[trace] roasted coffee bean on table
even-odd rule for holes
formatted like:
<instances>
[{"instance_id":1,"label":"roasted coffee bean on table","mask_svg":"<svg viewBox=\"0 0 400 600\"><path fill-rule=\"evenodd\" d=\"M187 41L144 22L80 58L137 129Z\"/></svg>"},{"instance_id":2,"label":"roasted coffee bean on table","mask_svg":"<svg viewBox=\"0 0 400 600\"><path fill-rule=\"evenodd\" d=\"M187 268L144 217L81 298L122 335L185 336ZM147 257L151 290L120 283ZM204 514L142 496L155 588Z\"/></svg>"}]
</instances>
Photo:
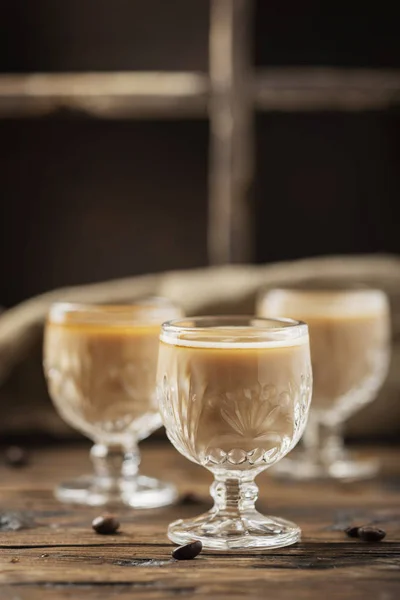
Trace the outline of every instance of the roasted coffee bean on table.
<instances>
[{"instance_id":1,"label":"roasted coffee bean on table","mask_svg":"<svg viewBox=\"0 0 400 600\"><path fill-rule=\"evenodd\" d=\"M202 548L202 541L195 541L179 547L175 549L172 553L173 558L180 560L189 560L193 559L201 552Z\"/></svg>"},{"instance_id":2,"label":"roasted coffee bean on table","mask_svg":"<svg viewBox=\"0 0 400 600\"><path fill-rule=\"evenodd\" d=\"M362 540L368 542L378 542L384 539L386 535L386 533L384 530L370 526L359 527L358 537Z\"/></svg>"},{"instance_id":3,"label":"roasted coffee bean on table","mask_svg":"<svg viewBox=\"0 0 400 600\"><path fill-rule=\"evenodd\" d=\"M349 528L345 529L345 533L346 533L348 537L354 538L358 538L359 536L359 529L361 529L357 526L353 526L351 527L347 527Z\"/></svg>"},{"instance_id":4,"label":"roasted coffee bean on table","mask_svg":"<svg viewBox=\"0 0 400 600\"><path fill-rule=\"evenodd\" d=\"M92 522L92 527L97 534L107 535L116 533L120 526L119 522L116 518L111 515L102 515L104 516L99 516L95 518Z\"/></svg>"}]
</instances>

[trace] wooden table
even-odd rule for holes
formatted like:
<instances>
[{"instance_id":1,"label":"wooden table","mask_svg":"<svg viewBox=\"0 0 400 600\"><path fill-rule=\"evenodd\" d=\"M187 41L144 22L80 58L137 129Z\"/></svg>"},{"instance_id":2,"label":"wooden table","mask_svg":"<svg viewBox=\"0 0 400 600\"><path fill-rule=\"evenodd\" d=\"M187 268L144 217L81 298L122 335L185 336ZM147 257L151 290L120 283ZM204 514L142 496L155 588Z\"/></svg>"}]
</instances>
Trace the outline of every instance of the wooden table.
<instances>
[{"instance_id":1,"label":"wooden table","mask_svg":"<svg viewBox=\"0 0 400 600\"><path fill-rule=\"evenodd\" d=\"M329 600L337 598L393 600L400 598L400 449L388 448L377 450L385 467L379 481L353 484L290 484L274 481L267 473L259 476L260 493L259 510L293 519L303 528L303 541L291 547L252 555L202 554L192 561L174 561L171 557L172 546L165 535L168 522L178 517L194 516L208 508L208 489L211 479L210 474L186 460L168 445L145 444L143 450L143 471L176 481L181 493L192 490L204 497L204 506L178 506L156 511L118 510L122 529L120 535L100 536L91 530L91 521L101 510L60 504L53 498L52 487L62 478L76 475L89 466L88 447L59 446L32 451L30 466L18 469L0 466L0 503L2 524L10 511L27 524L25 529L0 533L0 600L32 600L96 598L155 598L262 598L300 600L305 599ZM379 523L387 532L387 538L381 543L369 544L347 538L342 529L352 524Z\"/></svg>"}]
</instances>

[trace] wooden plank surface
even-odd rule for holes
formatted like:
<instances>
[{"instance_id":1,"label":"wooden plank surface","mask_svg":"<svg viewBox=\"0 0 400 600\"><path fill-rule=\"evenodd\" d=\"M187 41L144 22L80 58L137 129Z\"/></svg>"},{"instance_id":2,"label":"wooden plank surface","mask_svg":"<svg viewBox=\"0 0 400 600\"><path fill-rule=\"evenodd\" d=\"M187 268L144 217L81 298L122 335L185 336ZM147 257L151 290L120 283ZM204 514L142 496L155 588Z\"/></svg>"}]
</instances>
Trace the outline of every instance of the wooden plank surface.
<instances>
[{"instance_id":1,"label":"wooden plank surface","mask_svg":"<svg viewBox=\"0 0 400 600\"><path fill-rule=\"evenodd\" d=\"M171 598L179 595L200 598L234 598L238 597L291 599L338 598L396 600L400 594L400 449L388 448L378 450L384 467L378 481L348 484L301 484L278 482L266 473L259 476L260 498L258 506L262 511L292 519L304 529L302 542L291 547L257 554L202 554L192 562L176 562L171 557L172 544L166 538L166 526L172 519L197 515L210 507L208 492L211 476L207 471L188 462L169 446L143 444L143 472L174 480L180 492L193 491L203 500L198 506L181 505L153 511L116 510L121 522L121 534L101 537L91 530L91 520L102 510L60 504L53 498L52 490L57 481L77 475L89 468L88 447L56 447L32 450L31 465L18 469L0 466L0 519L11 512L27 524L25 529L0 532L0 598L6 600L82 598ZM387 538L381 543L369 544L347 538L342 529L352 524L376 523L387 531Z\"/></svg>"}]
</instances>

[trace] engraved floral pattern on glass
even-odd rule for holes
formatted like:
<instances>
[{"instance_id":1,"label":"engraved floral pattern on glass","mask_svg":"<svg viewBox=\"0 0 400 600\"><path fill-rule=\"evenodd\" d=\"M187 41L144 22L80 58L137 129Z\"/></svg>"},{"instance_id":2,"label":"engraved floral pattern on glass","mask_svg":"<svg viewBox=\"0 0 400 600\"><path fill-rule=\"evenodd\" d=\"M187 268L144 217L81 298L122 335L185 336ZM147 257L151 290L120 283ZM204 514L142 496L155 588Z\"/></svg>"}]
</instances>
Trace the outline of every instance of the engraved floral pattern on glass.
<instances>
[{"instance_id":1,"label":"engraved floral pattern on glass","mask_svg":"<svg viewBox=\"0 0 400 600\"><path fill-rule=\"evenodd\" d=\"M251 388L234 390L225 392L206 388L201 396L194 389L193 380L187 377L170 384L166 374L163 379L160 407L169 437L174 444L185 456L206 466L224 465L237 467L246 463L246 467L264 464L271 465L296 444L305 427L311 398L311 373L301 374L299 383L289 382L286 390L279 391L273 384L257 384ZM214 421L219 418L224 425L224 432L210 438L205 446L197 442L196 435L199 425L209 418L210 412Z\"/></svg>"},{"instance_id":2,"label":"engraved floral pattern on glass","mask_svg":"<svg viewBox=\"0 0 400 600\"><path fill-rule=\"evenodd\" d=\"M58 409L66 420L85 433L95 435L124 433L130 428L146 436L160 426L161 420L159 415L154 387L156 368L155 362L145 358L132 362L109 364L100 371L89 349L82 349L79 353L64 348L55 362L49 359L47 375L50 392Z\"/></svg>"},{"instance_id":3,"label":"engraved floral pattern on glass","mask_svg":"<svg viewBox=\"0 0 400 600\"><path fill-rule=\"evenodd\" d=\"M202 408L201 397L198 392L194 391L190 378L186 377L180 377L178 381L170 382L167 375L165 374L162 381L162 388L159 394L160 404L160 413L165 426L167 435L170 440L179 450L184 455L189 459L197 463L197 429L201 418Z\"/></svg>"}]
</instances>

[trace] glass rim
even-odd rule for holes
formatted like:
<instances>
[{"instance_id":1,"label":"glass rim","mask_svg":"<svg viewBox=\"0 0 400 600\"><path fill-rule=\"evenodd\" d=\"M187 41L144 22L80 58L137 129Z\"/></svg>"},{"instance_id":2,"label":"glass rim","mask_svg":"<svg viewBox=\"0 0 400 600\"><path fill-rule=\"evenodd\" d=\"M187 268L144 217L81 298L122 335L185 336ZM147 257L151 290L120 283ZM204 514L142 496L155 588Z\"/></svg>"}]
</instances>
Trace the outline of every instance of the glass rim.
<instances>
[{"instance_id":1,"label":"glass rim","mask_svg":"<svg viewBox=\"0 0 400 600\"><path fill-rule=\"evenodd\" d=\"M49 308L47 316L47 321L51 323L63 323L65 315L69 314L82 315L82 320L77 319L76 323L94 323L92 324L107 322L110 326L114 324L130 325L146 321L151 322L156 321L161 323L171 315L171 310L180 311L180 308L172 301L165 297L159 296L146 296L125 303L121 302L93 302L57 301L53 302ZM136 317L139 315L146 315L146 319Z\"/></svg>"},{"instance_id":2,"label":"glass rim","mask_svg":"<svg viewBox=\"0 0 400 600\"><path fill-rule=\"evenodd\" d=\"M297 298L299 302L312 303L318 305L329 307L359 307L359 302L366 302L369 308L380 309L385 308L388 303L388 297L384 290L376 288L359 288L353 287L338 289L318 288L314 289L305 287L297 287L289 285L285 286L270 287L260 290L257 296L257 304L259 308L267 298Z\"/></svg>"},{"instance_id":3,"label":"glass rim","mask_svg":"<svg viewBox=\"0 0 400 600\"><path fill-rule=\"evenodd\" d=\"M302 294L313 294L322 296L325 294L330 294L338 296L353 295L368 295L376 297L386 297L386 292L378 287L372 286L360 281L347 281L339 279L319 278L321 279L306 279L295 282L291 282L285 283L281 282L275 285L267 284L261 287L257 295L262 297L270 292L286 293L286 292Z\"/></svg>"},{"instance_id":4,"label":"glass rim","mask_svg":"<svg viewBox=\"0 0 400 600\"><path fill-rule=\"evenodd\" d=\"M302 321L289 318L267 318L254 315L211 315L209 316L198 316L168 321L161 325L160 341L167 343L198 346L211 347L253 346L257 343L261 346L268 344L275 345L290 345L301 339L308 339L308 325ZM182 344L183 340L188 343Z\"/></svg>"},{"instance_id":5,"label":"glass rim","mask_svg":"<svg viewBox=\"0 0 400 600\"><path fill-rule=\"evenodd\" d=\"M359 287L352 287L337 289L297 287L292 285L280 286L274 287L270 286L259 291L256 300L257 313L265 316L269 315L274 316L284 313L303 318L307 322L310 317L322 317L337 318L345 315L361 317L372 314L384 315L390 313L390 306L389 299L385 291L377 288Z\"/></svg>"}]
</instances>

